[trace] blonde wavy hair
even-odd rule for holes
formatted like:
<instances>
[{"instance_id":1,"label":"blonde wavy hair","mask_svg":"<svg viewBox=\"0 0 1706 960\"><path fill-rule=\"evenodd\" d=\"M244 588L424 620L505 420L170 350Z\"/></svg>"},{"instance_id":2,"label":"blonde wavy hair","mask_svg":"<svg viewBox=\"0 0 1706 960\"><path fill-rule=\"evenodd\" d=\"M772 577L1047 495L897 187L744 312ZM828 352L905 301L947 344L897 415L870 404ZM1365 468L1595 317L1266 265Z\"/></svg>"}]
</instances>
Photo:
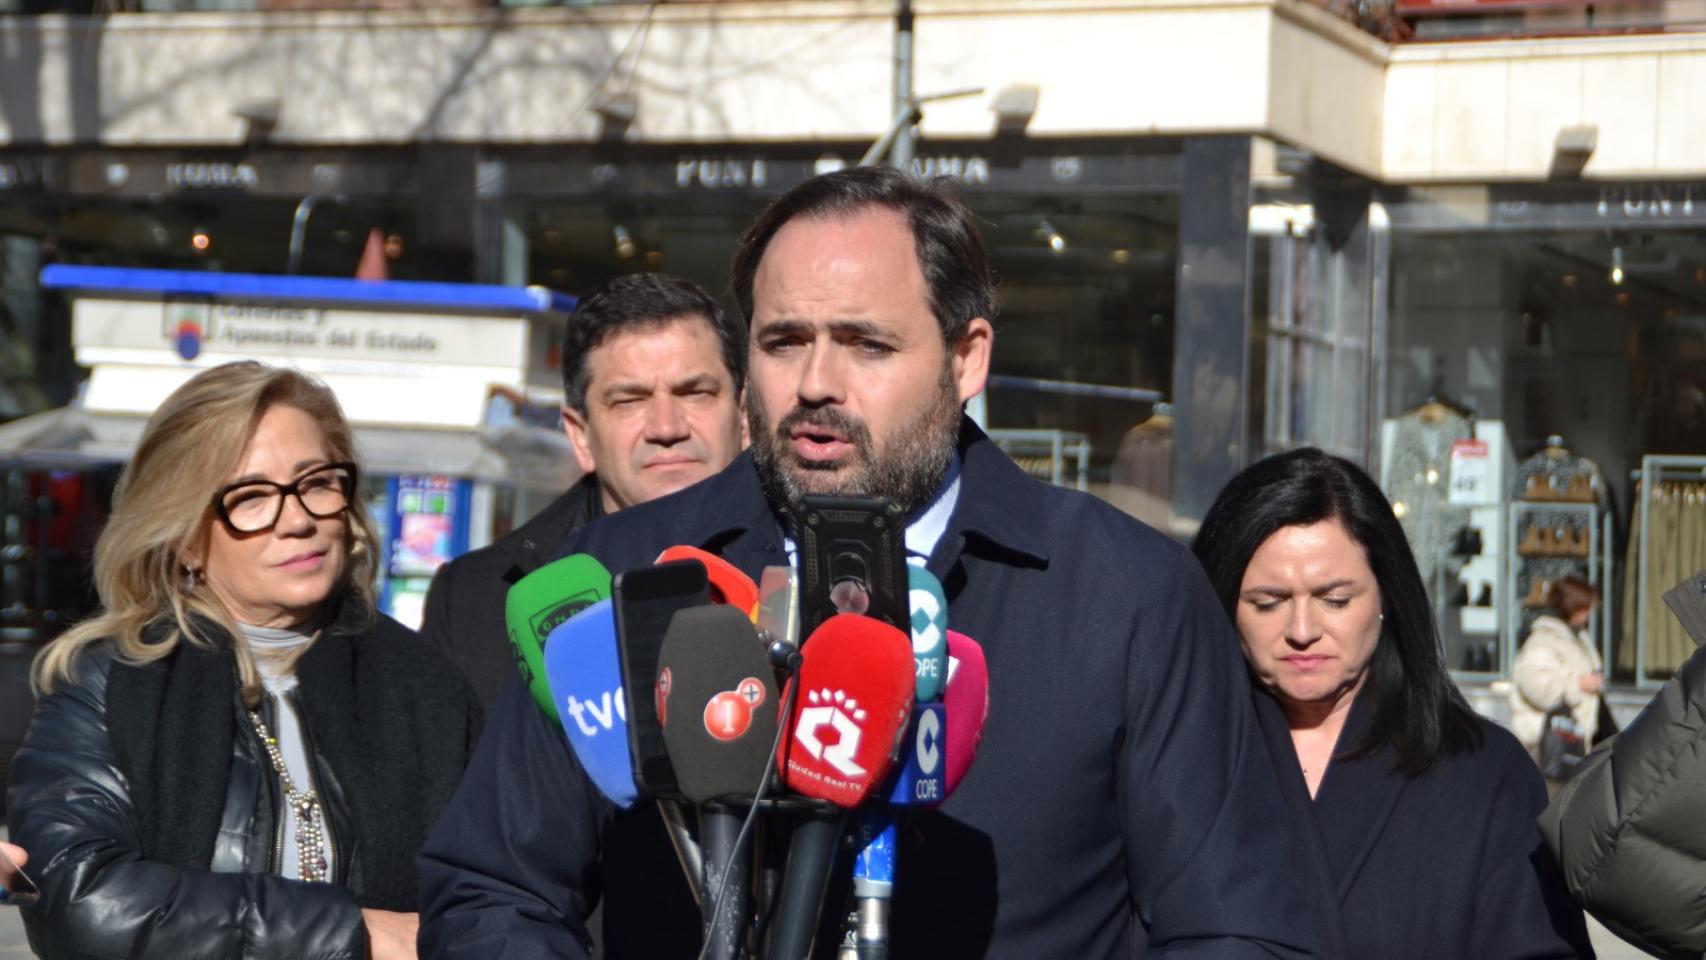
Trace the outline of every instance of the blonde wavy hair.
<instances>
[{"instance_id":1,"label":"blonde wavy hair","mask_svg":"<svg viewBox=\"0 0 1706 960\"><path fill-rule=\"evenodd\" d=\"M289 406L307 414L319 425L330 461L357 461L353 434L331 389L301 372L241 360L199 373L172 393L147 421L137 447L116 486L110 517L94 548L94 581L103 609L50 643L34 661L31 680L38 693L52 693L57 683L72 680L78 655L93 643L109 641L121 662L143 664L170 656L181 641L212 649L215 644L194 623L198 616L221 626L233 640L244 699L253 704L260 694L259 675L243 634L204 582L186 583L182 552L208 535L215 522L212 500L241 458L261 417L274 406ZM358 489L345 516L350 541L342 586L333 593L372 615L378 544L375 523ZM168 628L156 642L144 642L145 633L161 624Z\"/></svg>"}]
</instances>

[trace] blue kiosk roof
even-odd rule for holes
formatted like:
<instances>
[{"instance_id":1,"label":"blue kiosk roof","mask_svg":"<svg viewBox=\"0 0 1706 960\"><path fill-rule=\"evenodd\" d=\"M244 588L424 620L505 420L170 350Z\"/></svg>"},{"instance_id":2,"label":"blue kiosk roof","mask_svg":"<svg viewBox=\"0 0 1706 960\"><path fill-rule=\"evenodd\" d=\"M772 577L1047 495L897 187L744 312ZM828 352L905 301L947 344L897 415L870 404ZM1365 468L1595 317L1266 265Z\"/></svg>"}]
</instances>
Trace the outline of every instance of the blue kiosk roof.
<instances>
[{"instance_id":1,"label":"blue kiosk roof","mask_svg":"<svg viewBox=\"0 0 1706 960\"><path fill-rule=\"evenodd\" d=\"M571 313L577 298L540 286L516 287L496 285L408 281L369 281L357 279L84 266L56 264L43 267L39 282L46 288L133 294L146 297L195 297L296 302L356 304L392 308L407 307L497 313Z\"/></svg>"}]
</instances>

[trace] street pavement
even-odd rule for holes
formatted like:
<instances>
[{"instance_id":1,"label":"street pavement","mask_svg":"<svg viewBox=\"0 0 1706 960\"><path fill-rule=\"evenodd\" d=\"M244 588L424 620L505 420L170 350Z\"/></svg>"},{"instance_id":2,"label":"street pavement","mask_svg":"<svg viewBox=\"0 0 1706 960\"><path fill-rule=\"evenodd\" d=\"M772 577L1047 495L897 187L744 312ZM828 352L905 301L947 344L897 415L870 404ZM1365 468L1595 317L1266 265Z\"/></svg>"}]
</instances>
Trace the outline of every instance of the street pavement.
<instances>
[{"instance_id":1,"label":"street pavement","mask_svg":"<svg viewBox=\"0 0 1706 960\"><path fill-rule=\"evenodd\" d=\"M0 960L30 960L35 956L28 948L23 928L15 908L0 906ZM1590 929L1598 956L1603 960L1640 960L1648 955L1620 940L1589 917ZM0 826L0 840L6 837L5 827Z\"/></svg>"}]
</instances>

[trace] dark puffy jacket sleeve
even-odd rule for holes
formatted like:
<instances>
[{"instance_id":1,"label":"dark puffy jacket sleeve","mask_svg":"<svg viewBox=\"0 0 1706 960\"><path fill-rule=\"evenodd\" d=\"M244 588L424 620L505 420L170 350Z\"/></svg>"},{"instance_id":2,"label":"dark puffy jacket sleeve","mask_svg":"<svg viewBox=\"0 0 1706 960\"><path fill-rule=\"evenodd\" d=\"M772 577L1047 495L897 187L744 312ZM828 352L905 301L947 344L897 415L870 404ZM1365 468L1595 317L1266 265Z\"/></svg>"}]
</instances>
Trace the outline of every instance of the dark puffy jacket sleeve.
<instances>
[{"instance_id":1,"label":"dark puffy jacket sleeve","mask_svg":"<svg viewBox=\"0 0 1706 960\"><path fill-rule=\"evenodd\" d=\"M32 871L42 889L42 900L21 912L33 951L44 960L82 960L96 958L240 958L259 960L360 958L367 956L366 931L353 894L341 887L290 880L276 875L187 870L144 859L127 784L116 765L106 728L105 692L110 653L94 648L80 657L77 680L40 699L25 740L9 768L8 813L12 840L28 849Z\"/></svg>"},{"instance_id":2,"label":"dark puffy jacket sleeve","mask_svg":"<svg viewBox=\"0 0 1706 960\"><path fill-rule=\"evenodd\" d=\"M1657 956L1699 958L1706 952L1706 910L1702 909L1702 880L1706 873L1706 733L1706 648L1698 649L1627 729L1594 750L1555 798L1540 820L1541 830L1562 866L1569 892L1599 920L1624 939Z\"/></svg>"}]
</instances>

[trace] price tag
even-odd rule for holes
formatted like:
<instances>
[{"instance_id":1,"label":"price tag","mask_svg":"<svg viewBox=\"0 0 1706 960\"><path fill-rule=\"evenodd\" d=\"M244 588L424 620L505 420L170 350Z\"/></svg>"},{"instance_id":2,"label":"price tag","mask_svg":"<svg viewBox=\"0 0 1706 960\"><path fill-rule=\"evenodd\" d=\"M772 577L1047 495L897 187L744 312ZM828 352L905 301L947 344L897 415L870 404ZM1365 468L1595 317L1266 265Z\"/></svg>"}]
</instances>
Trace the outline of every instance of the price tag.
<instances>
[{"instance_id":1,"label":"price tag","mask_svg":"<svg viewBox=\"0 0 1706 960\"><path fill-rule=\"evenodd\" d=\"M1491 474L1491 462L1488 443L1480 440L1459 440L1452 443L1448 491L1448 502L1457 505L1481 505L1495 503Z\"/></svg>"}]
</instances>

